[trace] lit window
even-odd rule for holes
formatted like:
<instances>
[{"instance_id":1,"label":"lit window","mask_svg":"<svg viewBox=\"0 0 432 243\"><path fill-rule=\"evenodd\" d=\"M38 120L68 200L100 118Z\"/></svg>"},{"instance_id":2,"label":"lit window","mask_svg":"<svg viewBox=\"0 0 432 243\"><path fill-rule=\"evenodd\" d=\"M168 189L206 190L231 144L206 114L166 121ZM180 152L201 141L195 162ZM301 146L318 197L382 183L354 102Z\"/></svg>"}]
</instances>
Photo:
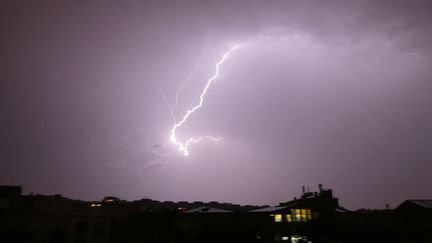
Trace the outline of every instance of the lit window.
<instances>
[{"instance_id":1,"label":"lit window","mask_svg":"<svg viewBox=\"0 0 432 243\"><path fill-rule=\"evenodd\" d=\"M277 222L282 222L282 214L275 214L274 217L274 221Z\"/></svg>"},{"instance_id":2,"label":"lit window","mask_svg":"<svg viewBox=\"0 0 432 243\"><path fill-rule=\"evenodd\" d=\"M291 241L292 243L296 243L300 241L301 239L302 241L302 237L300 236L291 236Z\"/></svg>"},{"instance_id":3,"label":"lit window","mask_svg":"<svg viewBox=\"0 0 432 243\"><path fill-rule=\"evenodd\" d=\"M293 209L292 212L294 221L297 222L301 222L301 210L299 209Z\"/></svg>"},{"instance_id":4,"label":"lit window","mask_svg":"<svg viewBox=\"0 0 432 243\"><path fill-rule=\"evenodd\" d=\"M282 241L288 241L289 239L289 237L287 236L282 236Z\"/></svg>"},{"instance_id":5,"label":"lit window","mask_svg":"<svg viewBox=\"0 0 432 243\"><path fill-rule=\"evenodd\" d=\"M292 221L297 222L306 222L312 220L312 213L310 209L291 209L291 216L290 214L291 221L290 221L289 221L288 214L287 217L286 216L288 222L291 222Z\"/></svg>"},{"instance_id":6,"label":"lit window","mask_svg":"<svg viewBox=\"0 0 432 243\"><path fill-rule=\"evenodd\" d=\"M307 218L308 222L310 220L312 220L312 214L310 209L307 209Z\"/></svg>"},{"instance_id":7,"label":"lit window","mask_svg":"<svg viewBox=\"0 0 432 243\"><path fill-rule=\"evenodd\" d=\"M301 242L312 243L311 240L310 242L306 236L300 236L292 235L291 238L291 243L297 243Z\"/></svg>"},{"instance_id":8,"label":"lit window","mask_svg":"<svg viewBox=\"0 0 432 243\"><path fill-rule=\"evenodd\" d=\"M286 221L288 222L292 222L292 215L291 214L287 214L286 217Z\"/></svg>"},{"instance_id":9,"label":"lit window","mask_svg":"<svg viewBox=\"0 0 432 243\"><path fill-rule=\"evenodd\" d=\"M305 209L301 209L301 220L302 222L306 222L307 220L307 210Z\"/></svg>"}]
</instances>

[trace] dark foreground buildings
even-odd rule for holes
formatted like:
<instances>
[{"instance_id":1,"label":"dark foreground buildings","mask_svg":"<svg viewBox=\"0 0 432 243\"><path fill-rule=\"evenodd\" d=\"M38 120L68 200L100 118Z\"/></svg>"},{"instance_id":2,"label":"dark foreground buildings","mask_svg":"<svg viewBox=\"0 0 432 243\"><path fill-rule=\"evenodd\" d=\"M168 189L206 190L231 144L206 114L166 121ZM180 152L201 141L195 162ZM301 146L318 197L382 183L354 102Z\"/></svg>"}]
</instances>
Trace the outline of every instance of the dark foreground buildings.
<instances>
[{"instance_id":1,"label":"dark foreground buildings","mask_svg":"<svg viewBox=\"0 0 432 243\"><path fill-rule=\"evenodd\" d=\"M102 201L90 202L68 199L58 195L51 196L37 195L22 195L20 186L0 186L0 242L63 242L67 243L150 242L305 242L432 242L432 200L407 200L393 210L364 210L350 211L340 206L330 189L324 189L320 184L318 192L303 191L302 196L274 207L243 206L232 204L213 202L161 202L145 199L134 201L123 201L114 197L105 197Z\"/></svg>"}]
</instances>

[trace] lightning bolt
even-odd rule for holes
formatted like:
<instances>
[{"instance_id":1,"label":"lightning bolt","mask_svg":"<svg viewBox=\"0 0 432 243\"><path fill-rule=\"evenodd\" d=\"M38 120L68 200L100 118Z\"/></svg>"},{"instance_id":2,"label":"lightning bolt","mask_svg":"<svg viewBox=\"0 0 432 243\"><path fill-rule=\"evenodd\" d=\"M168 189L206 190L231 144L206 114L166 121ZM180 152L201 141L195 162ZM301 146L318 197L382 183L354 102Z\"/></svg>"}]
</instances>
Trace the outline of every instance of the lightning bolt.
<instances>
[{"instance_id":1,"label":"lightning bolt","mask_svg":"<svg viewBox=\"0 0 432 243\"><path fill-rule=\"evenodd\" d=\"M192 76L196 71L198 66L197 64L191 75L182 84L179 90L176 95L176 101L175 106L171 107L171 116L174 122L170 135L170 140L173 144L177 146L178 150L182 152L185 156L189 156L189 145L198 143L204 139L209 139L215 141L219 141L221 138L209 136L205 136L197 138L189 138L183 143L177 139L176 133L179 128L185 123L191 115L202 107L204 102L204 99L210 87L215 80L219 77L220 73L220 67L233 52L240 47L240 45L236 45L225 52L219 62L216 63L214 75L208 79L206 84L199 97L199 102L194 106L188 109L183 117L177 122L175 118L173 108L177 107L178 101L178 97L182 90L185 84L189 81Z\"/></svg>"},{"instance_id":2,"label":"lightning bolt","mask_svg":"<svg viewBox=\"0 0 432 243\"><path fill-rule=\"evenodd\" d=\"M174 123L176 123L176 119L174 114L174 110L177 108L178 104L178 99L183 90L185 86L192 78L199 69L200 65L202 61L206 55L207 54L210 43L208 43L208 44L200 57L195 64L195 66L193 70L187 78L181 83L180 87L175 96L175 103L174 105L170 107L170 112L171 118L172 118Z\"/></svg>"}]
</instances>

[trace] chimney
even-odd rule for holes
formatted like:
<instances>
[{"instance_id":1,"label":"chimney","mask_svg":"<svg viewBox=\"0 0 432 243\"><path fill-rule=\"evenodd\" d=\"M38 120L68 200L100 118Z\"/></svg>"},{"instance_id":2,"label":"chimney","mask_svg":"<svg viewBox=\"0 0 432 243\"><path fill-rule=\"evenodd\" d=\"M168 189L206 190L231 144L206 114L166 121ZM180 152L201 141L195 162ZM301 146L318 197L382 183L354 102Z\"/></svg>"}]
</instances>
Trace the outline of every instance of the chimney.
<instances>
[{"instance_id":1,"label":"chimney","mask_svg":"<svg viewBox=\"0 0 432 243\"><path fill-rule=\"evenodd\" d=\"M322 192L323 191L323 187L322 184L318 184L319 190L319 192Z\"/></svg>"},{"instance_id":2,"label":"chimney","mask_svg":"<svg viewBox=\"0 0 432 243\"><path fill-rule=\"evenodd\" d=\"M305 186L302 186L302 194L305 194Z\"/></svg>"}]
</instances>

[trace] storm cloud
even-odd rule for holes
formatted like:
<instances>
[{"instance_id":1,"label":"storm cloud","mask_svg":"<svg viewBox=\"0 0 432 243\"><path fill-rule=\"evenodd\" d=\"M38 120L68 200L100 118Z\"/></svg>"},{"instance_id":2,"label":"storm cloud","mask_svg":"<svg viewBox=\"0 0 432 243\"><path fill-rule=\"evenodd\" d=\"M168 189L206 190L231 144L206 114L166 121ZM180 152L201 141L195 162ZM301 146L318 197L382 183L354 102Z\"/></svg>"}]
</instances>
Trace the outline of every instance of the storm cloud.
<instances>
[{"instance_id":1,"label":"storm cloud","mask_svg":"<svg viewBox=\"0 0 432 243\"><path fill-rule=\"evenodd\" d=\"M114 195L126 199L148 197L159 200L222 201L250 204L274 204L298 196L302 185L313 187L320 183L332 188L347 208L395 206L404 199L431 197L432 115L432 72L430 59L432 51L432 5L427 1L367 1L363 0L343 1L282 0L278 1L145 1L74 3L51 1L5 1L0 4L0 70L1 145L0 183L23 183L25 191L50 194L61 193L65 196L86 199L98 199L105 195ZM169 142L169 133L172 126L169 109L161 94L172 104L179 87L192 71L203 50L207 51L199 70L180 95L175 115L180 118L189 106L195 103L207 80L215 72L215 64L224 52L237 43L243 46L232 54L222 68L223 76L211 86L203 107L178 131L181 138L211 134L224 137L218 144L208 141L192 146L190 156L185 157Z\"/></svg>"}]
</instances>

